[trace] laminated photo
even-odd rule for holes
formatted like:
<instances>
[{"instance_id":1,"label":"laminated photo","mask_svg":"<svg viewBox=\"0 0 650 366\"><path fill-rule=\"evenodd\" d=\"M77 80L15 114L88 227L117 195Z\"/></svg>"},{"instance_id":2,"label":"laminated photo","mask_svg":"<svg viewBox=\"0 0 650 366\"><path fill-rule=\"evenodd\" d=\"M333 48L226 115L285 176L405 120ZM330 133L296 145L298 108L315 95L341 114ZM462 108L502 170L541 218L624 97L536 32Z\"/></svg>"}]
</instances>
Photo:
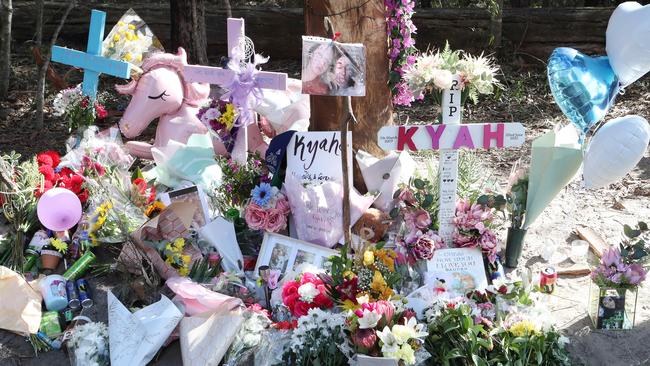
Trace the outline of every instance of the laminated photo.
<instances>
[{"instance_id":1,"label":"laminated photo","mask_svg":"<svg viewBox=\"0 0 650 366\"><path fill-rule=\"evenodd\" d=\"M302 94L340 96L365 96L365 48L363 44L341 43L326 38L303 36L302 65Z\"/></svg>"}]
</instances>

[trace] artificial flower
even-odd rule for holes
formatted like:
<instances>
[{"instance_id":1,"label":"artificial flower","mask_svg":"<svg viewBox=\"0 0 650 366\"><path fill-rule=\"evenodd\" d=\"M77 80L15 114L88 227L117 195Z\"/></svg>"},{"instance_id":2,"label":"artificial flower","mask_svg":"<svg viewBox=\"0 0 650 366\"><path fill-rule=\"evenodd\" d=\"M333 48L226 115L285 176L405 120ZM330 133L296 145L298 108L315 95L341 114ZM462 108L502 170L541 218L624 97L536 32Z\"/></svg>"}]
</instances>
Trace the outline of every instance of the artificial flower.
<instances>
[{"instance_id":1,"label":"artificial flower","mask_svg":"<svg viewBox=\"0 0 650 366\"><path fill-rule=\"evenodd\" d=\"M262 183L253 189L251 193L252 197L252 201L259 206L265 207L272 197L272 188L270 184L266 183Z\"/></svg>"},{"instance_id":2,"label":"artificial flower","mask_svg":"<svg viewBox=\"0 0 650 366\"><path fill-rule=\"evenodd\" d=\"M63 254L65 254L66 253L68 248L68 244L60 239L56 238L52 238L49 243L59 252Z\"/></svg>"}]
</instances>

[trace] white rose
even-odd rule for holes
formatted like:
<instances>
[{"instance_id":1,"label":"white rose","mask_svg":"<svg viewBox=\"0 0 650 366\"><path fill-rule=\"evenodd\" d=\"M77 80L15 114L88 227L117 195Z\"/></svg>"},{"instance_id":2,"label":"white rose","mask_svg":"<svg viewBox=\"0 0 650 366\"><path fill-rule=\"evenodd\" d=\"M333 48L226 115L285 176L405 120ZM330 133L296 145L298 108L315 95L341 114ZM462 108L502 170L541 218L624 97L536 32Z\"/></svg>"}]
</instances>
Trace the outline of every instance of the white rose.
<instances>
[{"instance_id":1,"label":"white rose","mask_svg":"<svg viewBox=\"0 0 650 366\"><path fill-rule=\"evenodd\" d=\"M300 300L304 302L311 303L316 296L320 293L313 283L305 283L298 288L298 292L300 296Z\"/></svg>"},{"instance_id":2,"label":"white rose","mask_svg":"<svg viewBox=\"0 0 650 366\"><path fill-rule=\"evenodd\" d=\"M442 90L451 88L453 81L453 76L451 72L447 70L435 70L433 75L433 79L434 85L438 88Z\"/></svg>"}]
</instances>

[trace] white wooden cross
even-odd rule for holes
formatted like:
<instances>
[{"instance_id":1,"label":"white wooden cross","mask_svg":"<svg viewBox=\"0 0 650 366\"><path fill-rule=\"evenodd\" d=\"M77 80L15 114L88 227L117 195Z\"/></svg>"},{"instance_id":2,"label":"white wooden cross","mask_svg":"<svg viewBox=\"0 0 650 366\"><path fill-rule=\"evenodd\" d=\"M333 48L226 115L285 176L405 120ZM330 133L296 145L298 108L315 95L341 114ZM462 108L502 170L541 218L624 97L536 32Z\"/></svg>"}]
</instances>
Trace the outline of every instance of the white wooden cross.
<instances>
[{"instance_id":1,"label":"white wooden cross","mask_svg":"<svg viewBox=\"0 0 650 366\"><path fill-rule=\"evenodd\" d=\"M460 77L456 74L451 88L443 91L442 102L442 124L438 125L414 126L388 126L381 128L378 134L378 145L385 150L403 150L407 148L412 151L425 150L440 150L439 172L440 178L439 230L439 234L448 246L452 243L452 238L454 230L453 219L455 215L458 165L458 149L463 148L471 149L482 148L501 148L521 146L525 141L525 128L519 123L484 123L460 124L462 112L461 100Z\"/></svg>"},{"instance_id":2,"label":"white wooden cross","mask_svg":"<svg viewBox=\"0 0 650 366\"><path fill-rule=\"evenodd\" d=\"M223 86L229 85L237 75L235 71L218 67L205 66L199 65L189 65L184 67L183 75L186 81L208 83ZM238 47L242 55L244 54L245 40L245 36L244 19L240 18L227 18L228 54L229 58L234 57L234 52ZM286 90L287 86L287 74L283 73L261 71L256 74L256 80L258 88L265 89ZM232 153L233 158L240 163L245 163L247 158L248 143L247 132L247 128L241 127L237 134L236 141ZM246 105L237 107L244 108L250 108Z\"/></svg>"}]
</instances>

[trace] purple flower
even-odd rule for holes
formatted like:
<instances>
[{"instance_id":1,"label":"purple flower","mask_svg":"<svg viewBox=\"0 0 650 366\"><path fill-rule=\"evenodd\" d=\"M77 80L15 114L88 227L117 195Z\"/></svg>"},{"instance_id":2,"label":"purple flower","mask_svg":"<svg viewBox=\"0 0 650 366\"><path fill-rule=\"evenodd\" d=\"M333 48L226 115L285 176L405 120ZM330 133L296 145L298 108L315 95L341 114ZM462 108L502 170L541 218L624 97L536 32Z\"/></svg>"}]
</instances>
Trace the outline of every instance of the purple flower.
<instances>
[{"instance_id":1,"label":"purple flower","mask_svg":"<svg viewBox=\"0 0 650 366\"><path fill-rule=\"evenodd\" d=\"M612 248L605 250L603 253L601 261L602 264L607 267L612 266L617 266L621 263L621 259L620 252L619 248L612 247Z\"/></svg>"},{"instance_id":2,"label":"purple flower","mask_svg":"<svg viewBox=\"0 0 650 366\"><path fill-rule=\"evenodd\" d=\"M643 281L644 281L647 273L645 269L639 264L634 263L628 266L624 274L628 282L632 285L639 285Z\"/></svg>"}]
</instances>

